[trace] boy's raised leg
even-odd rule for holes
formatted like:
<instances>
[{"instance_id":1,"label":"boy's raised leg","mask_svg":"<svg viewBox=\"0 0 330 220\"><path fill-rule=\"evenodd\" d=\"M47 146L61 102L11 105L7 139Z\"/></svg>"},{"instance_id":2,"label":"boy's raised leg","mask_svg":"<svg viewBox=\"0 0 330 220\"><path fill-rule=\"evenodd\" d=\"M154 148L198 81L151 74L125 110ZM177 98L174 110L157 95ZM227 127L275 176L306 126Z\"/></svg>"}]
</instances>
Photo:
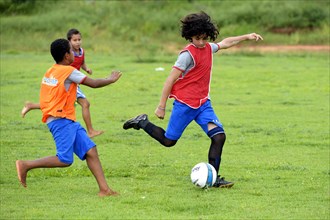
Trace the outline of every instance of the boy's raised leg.
<instances>
[{"instance_id":1,"label":"boy's raised leg","mask_svg":"<svg viewBox=\"0 0 330 220\"><path fill-rule=\"evenodd\" d=\"M99 131L92 129L91 128L88 132L88 136L91 138L92 138L96 136L100 135L104 133L104 131Z\"/></svg>"},{"instance_id":2,"label":"boy's raised leg","mask_svg":"<svg viewBox=\"0 0 330 220\"><path fill-rule=\"evenodd\" d=\"M40 109L40 104L38 103L26 102L21 112L22 117L24 118L27 113L31 110L36 109Z\"/></svg>"},{"instance_id":3,"label":"boy's raised leg","mask_svg":"<svg viewBox=\"0 0 330 220\"><path fill-rule=\"evenodd\" d=\"M89 110L90 104L86 98L78 98L77 101L81 106L82 108L82 116L84 121L86 125L86 129L89 137L92 138L96 136L100 135L104 133L104 131L102 131L94 130L93 126L92 125L90 109Z\"/></svg>"}]
</instances>

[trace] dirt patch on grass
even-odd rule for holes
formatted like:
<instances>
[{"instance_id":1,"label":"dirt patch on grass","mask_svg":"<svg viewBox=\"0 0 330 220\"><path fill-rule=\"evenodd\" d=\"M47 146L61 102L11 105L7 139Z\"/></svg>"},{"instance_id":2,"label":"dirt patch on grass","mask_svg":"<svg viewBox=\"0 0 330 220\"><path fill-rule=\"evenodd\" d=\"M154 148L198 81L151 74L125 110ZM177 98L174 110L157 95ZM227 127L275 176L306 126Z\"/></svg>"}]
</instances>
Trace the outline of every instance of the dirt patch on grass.
<instances>
[{"instance_id":1,"label":"dirt patch on grass","mask_svg":"<svg viewBox=\"0 0 330 220\"><path fill-rule=\"evenodd\" d=\"M258 44L251 46L253 45L246 45L243 44L224 50L221 51L227 53L246 52L267 53L282 53L295 52L300 53L298 52L307 53L311 52L320 53L330 53L330 46L328 45L262 45ZM170 53L170 54L177 53L182 49L182 45L174 44L166 44L168 45L164 46L164 50Z\"/></svg>"},{"instance_id":2,"label":"dirt patch on grass","mask_svg":"<svg viewBox=\"0 0 330 220\"><path fill-rule=\"evenodd\" d=\"M240 51L257 52L276 52L274 53L286 52L330 52L330 46L328 45L266 45L259 45L254 46L238 46L228 49L234 52Z\"/></svg>"}]
</instances>

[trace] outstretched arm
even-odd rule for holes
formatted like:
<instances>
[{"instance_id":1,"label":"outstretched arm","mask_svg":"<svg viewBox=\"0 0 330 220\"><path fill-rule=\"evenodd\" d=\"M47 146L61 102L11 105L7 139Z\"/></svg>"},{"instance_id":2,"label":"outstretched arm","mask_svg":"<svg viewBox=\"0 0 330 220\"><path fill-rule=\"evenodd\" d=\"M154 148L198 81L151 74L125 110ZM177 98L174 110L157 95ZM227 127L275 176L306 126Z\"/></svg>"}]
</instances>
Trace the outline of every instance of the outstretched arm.
<instances>
[{"instance_id":1,"label":"outstretched arm","mask_svg":"<svg viewBox=\"0 0 330 220\"><path fill-rule=\"evenodd\" d=\"M166 106L166 103L169 96L174 83L175 83L182 73L183 72L175 68L173 68L170 74L166 80L164 85L162 93L159 104L156 109L155 111L155 115L160 119L164 119Z\"/></svg>"},{"instance_id":2,"label":"outstretched arm","mask_svg":"<svg viewBox=\"0 0 330 220\"><path fill-rule=\"evenodd\" d=\"M107 78L99 79L94 79L87 77L85 79L81 84L88 86L92 88L98 88L103 87L116 82L121 76L123 74L119 71L113 71Z\"/></svg>"},{"instance_id":3,"label":"outstretched arm","mask_svg":"<svg viewBox=\"0 0 330 220\"><path fill-rule=\"evenodd\" d=\"M229 37L224 39L220 42L218 43L220 47L220 49L226 49L238 44L243 41L250 40L254 40L256 41L263 40L262 36L261 38L261 35L254 33L250 33L252 34L240 35L242 36Z\"/></svg>"}]
</instances>

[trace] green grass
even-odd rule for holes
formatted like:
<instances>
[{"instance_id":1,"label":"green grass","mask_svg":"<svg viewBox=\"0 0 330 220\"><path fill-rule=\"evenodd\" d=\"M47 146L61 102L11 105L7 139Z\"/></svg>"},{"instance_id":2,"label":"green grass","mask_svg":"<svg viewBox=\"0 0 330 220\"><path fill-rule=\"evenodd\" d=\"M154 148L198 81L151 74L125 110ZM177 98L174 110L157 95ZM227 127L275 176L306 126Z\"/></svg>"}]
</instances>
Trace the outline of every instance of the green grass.
<instances>
[{"instance_id":1,"label":"green grass","mask_svg":"<svg viewBox=\"0 0 330 220\"><path fill-rule=\"evenodd\" d=\"M95 78L104 77L113 69L120 69L124 75L116 84L100 89L82 88L91 103L92 120L95 128L105 130L105 134L95 138L107 180L112 187L121 193L120 197L99 198L97 185L85 163L76 158L75 163L70 168L56 169L39 169L30 171L27 181L28 188L21 187L16 177L15 159L33 159L55 154L55 149L51 134L41 122L41 112L31 111L24 120L19 115L25 100L38 101L39 85L42 75L53 62L49 54L1 53L1 69L0 94L1 100L0 153L1 219L329 219L329 173L329 54L261 54L255 53L215 54L211 91L213 106L225 127L227 138L223 154L221 174L237 184L231 189L215 189L203 190L196 187L190 182L190 169L199 162L207 160L209 139L196 124L190 124L176 146L169 149L161 146L142 131L122 130L124 120L144 112L150 115L150 120L165 128L170 114L171 106L169 101L165 121L157 120L153 112L158 103L163 84L177 56L133 57L95 55L91 50L86 58ZM81 109L77 106L77 118L82 124ZM155 67L165 67L165 72L156 72Z\"/></svg>"}]
</instances>

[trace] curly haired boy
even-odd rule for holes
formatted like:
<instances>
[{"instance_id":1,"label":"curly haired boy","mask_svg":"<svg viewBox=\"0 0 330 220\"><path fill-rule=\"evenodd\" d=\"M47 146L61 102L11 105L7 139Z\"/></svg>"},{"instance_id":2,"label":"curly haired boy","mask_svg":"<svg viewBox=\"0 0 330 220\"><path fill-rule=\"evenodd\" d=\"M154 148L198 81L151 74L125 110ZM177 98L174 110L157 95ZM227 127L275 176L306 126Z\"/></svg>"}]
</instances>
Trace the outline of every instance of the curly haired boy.
<instances>
[{"instance_id":1,"label":"curly haired boy","mask_svg":"<svg viewBox=\"0 0 330 220\"><path fill-rule=\"evenodd\" d=\"M214 187L228 188L232 187L234 183L226 180L219 175L222 152L226 137L223 126L213 109L210 98L210 87L212 71L212 66L213 54L220 50L229 48L245 40L253 40L258 41L264 39L258 34L254 33L238 36L225 38L220 43L209 43L208 40L215 41L219 33L218 29L212 21L209 15L204 12L188 14L181 22L181 36L190 42L180 53L170 73L165 82L159 103L155 111L156 116L160 119L164 119L167 99L174 98L173 108L166 131L150 122L146 114L142 114L125 122L122 128L127 129L133 128L138 130L141 128L153 138L166 147L171 147L175 145L181 136L186 127L194 120L200 126L211 141L208 154L208 161L216 170L218 174Z\"/></svg>"}]
</instances>

